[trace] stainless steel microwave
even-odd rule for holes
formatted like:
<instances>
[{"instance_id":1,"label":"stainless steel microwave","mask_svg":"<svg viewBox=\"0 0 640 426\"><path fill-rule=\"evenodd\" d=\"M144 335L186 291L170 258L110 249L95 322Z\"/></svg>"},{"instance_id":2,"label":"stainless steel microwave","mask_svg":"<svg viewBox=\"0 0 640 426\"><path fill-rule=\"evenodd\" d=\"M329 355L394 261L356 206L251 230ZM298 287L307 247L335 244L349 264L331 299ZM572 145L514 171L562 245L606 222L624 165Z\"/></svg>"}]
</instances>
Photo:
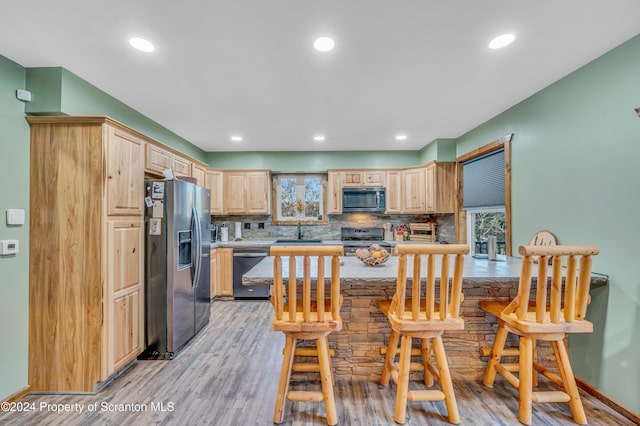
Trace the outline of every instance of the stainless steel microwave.
<instances>
[{"instance_id":1,"label":"stainless steel microwave","mask_svg":"<svg viewBox=\"0 0 640 426\"><path fill-rule=\"evenodd\" d=\"M378 187L367 187L363 188L343 188L342 207L342 213L357 212L378 212L382 213L386 211L385 190L386 189Z\"/></svg>"}]
</instances>

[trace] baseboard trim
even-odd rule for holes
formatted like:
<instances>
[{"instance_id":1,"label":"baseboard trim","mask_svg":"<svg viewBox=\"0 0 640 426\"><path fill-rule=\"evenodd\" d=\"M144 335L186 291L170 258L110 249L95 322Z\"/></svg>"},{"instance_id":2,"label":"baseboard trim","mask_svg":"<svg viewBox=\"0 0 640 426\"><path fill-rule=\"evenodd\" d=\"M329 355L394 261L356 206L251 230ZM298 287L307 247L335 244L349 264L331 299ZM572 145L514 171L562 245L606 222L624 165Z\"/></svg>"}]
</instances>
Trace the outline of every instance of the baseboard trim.
<instances>
[{"instance_id":1,"label":"baseboard trim","mask_svg":"<svg viewBox=\"0 0 640 426\"><path fill-rule=\"evenodd\" d=\"M28 394L30 390L30 386L28 385L23 388L15 393L11 395L6 399L2 402L16 402L18 401ZM0 411L4 411L1 409L0 407Z\"/></svg>"},{"instance_id":2,"label":"baseboard trim","mask_svg":"<svg viewBox=\"0 0 640 426\"><path fill-rule=\"evenodd\" d=\"M579 388L583 390L590 395L602 402L609 407L615 410L636 424L640 424L640 415L632 411L621 405L604 394L602 392L585 381L576 376L576 382Z\"/></svg>"}]
</instances>

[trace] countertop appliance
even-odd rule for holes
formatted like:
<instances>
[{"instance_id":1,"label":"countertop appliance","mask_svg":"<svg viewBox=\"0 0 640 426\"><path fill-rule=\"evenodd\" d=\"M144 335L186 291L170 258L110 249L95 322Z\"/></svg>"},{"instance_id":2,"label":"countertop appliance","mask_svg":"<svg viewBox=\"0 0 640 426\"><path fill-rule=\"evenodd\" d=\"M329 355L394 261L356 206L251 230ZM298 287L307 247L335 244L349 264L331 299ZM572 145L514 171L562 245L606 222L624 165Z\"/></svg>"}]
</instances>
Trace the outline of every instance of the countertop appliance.
<instances>
[{"instance_id":1,"label":"countertop appliance","mask_svg":"<svg viewBox=\"0 0 640 426\"><path fill-rule=\"evenodd\" d=\"M341 239L343 243L345 255L355 255L355 251L357 248L368 247L374 243L390 250L391 245L387 242L383 241L384 232L383 228L373 227L341 227Z\"/></svg>"},{"instance_id":2,"label":"countertop appliance","mask_svg":"<svg viewBox=\"0 0 640 426\"><path fill-rule=\"evenodd\" d=\"M357 212L378 212L382 213L386 211L385 188L377 187L366 187L364 188L343 188L342 193L343 196L342 213Z\"/></svg>"},{"instance_id":3,"label":"countertop appliance","mask_svg":"<svg viewBox=\"0 0 640 426\"><path fill-rule=\"evenodd\" d=\"M246 247L233 250L233 293L234 299L268 299L270 295L269 293L270 289L268 285L246 286L242 284L242 279L243 275L264 259L269 256L269 249L264 247L258 248L250 248Z\"/></svg>"},{"instance_id":4,"label":"countertop appliance","mask_svg":"<svg viewBox=\"0 0 640 426\"><path fill-rule=\"evenodd\" d=\"M177 180L146 180L145 215L146 238L145 267L145 315L146 319L145 350L146 357L170 359L209 322L210 292L210 191L193 183Z\"/></svg>"}]
</instances>

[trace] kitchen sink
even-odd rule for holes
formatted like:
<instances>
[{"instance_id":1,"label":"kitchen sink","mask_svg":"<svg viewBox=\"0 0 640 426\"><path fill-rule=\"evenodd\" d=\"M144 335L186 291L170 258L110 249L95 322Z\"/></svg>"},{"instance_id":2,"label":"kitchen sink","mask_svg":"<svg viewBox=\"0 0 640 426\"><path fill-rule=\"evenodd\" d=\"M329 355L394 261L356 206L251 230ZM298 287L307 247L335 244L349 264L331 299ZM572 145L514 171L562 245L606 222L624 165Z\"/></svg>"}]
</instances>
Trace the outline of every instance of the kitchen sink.
<instances>
[{"instance_id":1,"label":"kitchen sink","mask_svg":"<svg viewBox=\"0 0 640 426\"><path fill-rule=\"evenodd\" d=\"M304 245L306 244L311 245L315 245L322 244L322 240L318 239L299 239L301 240L295 239L279 239L275 241L275 244L280 244L285 245L289 244Z\"/></svg>"}]
</instances>

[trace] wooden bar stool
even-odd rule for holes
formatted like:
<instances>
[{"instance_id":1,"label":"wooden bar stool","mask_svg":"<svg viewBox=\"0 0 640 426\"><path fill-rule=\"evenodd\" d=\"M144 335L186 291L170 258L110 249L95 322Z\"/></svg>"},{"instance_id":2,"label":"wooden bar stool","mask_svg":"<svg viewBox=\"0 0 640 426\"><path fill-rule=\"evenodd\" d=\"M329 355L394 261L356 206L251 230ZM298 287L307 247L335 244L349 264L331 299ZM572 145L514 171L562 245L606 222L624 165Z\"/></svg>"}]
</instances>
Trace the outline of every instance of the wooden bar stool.
<instances>
[{"instance_id":1,"label":"wooden bar stool","mask_svg":"<svg viewBox=\"0 0 640 426\"><path fill-rule=\"evenodd\" d=\"M519 421L525 424L532 424L532 402L568 402L575 422L579 424L587 424L586 418L564 342L567 333L587 333L593 331L593 325L585 317L589 296L592 256L600 253L596 246L559 245L555 246L519 246L519 252L523 257L518 293L513 301L480 301L480 307L497 318L498 326L495 339L483 380L485 386L492 387L497 373L505 377L507 381L519 390ZM550 341L560 374L559 377L537 362L536 345L537 340ZM532 387L537 384L539 372L564 391L533 392ZM509 332L519 336L519 351L503 349ZM519 364L500 363L503 355L519 355ZM534 257L538 258L537 279L532 282L532 268ZM566 278L563 285L563 260L567 258ZM532 283L535 287L535 301L530 300ZM548 284L548 269L551 269L551 280ZM550 298L548 289L550 283Z\"/></svg>"},{"instance_id":2,"label":"wooden bar stool","mask_svg":"<svg viewBox=\"0 0 640 426\"><path fill-rule=\"evenodd\" d=\"M405 424L407 400L418 401L445 400L449 421L457 425L460 421L458 410L442 338L443 332L447 330L460 330L464 328L464 321L459 315L462 298L463 255L470 251L467 245L401 244L396 247L399 257L397 288L392 300L380 300L377 305L387 316L392 329L382 373L381 384L387 386L390 375L397 386L394 419L397 423ZM424 384L432 387L434 377L442 389L408 391L410 371L414 369L424 370ZM407 298L407 256L413 256L413 266L411 298ZM441 265L440 272L439 297L436 297L436 264L438 260ZM426 256L426 280L421 279L422 256ZM421 348L412 350L412 338L421 338ZM422 364L411 363L411 355L422 355ZM454 255L454 267L450 285L450 255ZM432 341L437 368L432 364L430 341ZM398 343L401 340L399 365L395 364Z\"/></svg>"},{"instance_id":3,"label":"wooden bar stool","mask_svg":"<svg viewBox=\"0 0 640 426\"><path fill-rule=\"evenodd\" d=\"M327 336L332 332L342 330L342 320L340 314L342 299L340 292L340 258L343 254L343 247L338 245L324 246L299 246L272 246L270 252L274 259L274 282L271 300L274 306L273 330L282 331L286 337L284 355L273 420L277 424L282 423L286 399L291 401L316 402L324 401L328 425L337 425L337 418L333 388L333 381L330 364L330 356ZM315 371L320 373L322 391L288 391L292 369L299 371ZM297 366L293 363L296 352L297 340L316 340L316 350L312 353L318 357L318 364L305 364ZM331 275L330 288L325 297L325 257L331 257ZM288 257L288 271L287 292L284 287L282 257ZM296 257L301 258L302 262L303 277L301 281L296 280ZM311 277L311 257L317 262L317 281L312 284ZM299 285L301 288L302 300L298 300ZM309 355L308 349L304 354Z\"/></svg>"}]
</instances>

